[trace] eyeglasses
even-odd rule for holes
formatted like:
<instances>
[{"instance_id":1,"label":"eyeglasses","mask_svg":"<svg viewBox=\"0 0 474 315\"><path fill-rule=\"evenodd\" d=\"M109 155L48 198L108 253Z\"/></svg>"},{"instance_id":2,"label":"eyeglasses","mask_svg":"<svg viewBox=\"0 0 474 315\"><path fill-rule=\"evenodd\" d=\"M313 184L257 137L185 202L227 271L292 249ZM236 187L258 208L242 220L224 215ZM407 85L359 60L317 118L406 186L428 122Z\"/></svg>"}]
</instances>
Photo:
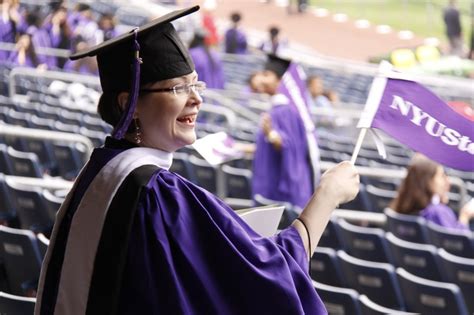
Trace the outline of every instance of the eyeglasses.
<instances>
[{"instance_id":1,"label":"eyeglasses","mask_svg":"<svg viewBox=\"0 0 474 315\"><path fill-rule=\"evenodd\" d=\"M159 92L172 92L176 96L183 95L187 95L189 96L191 92L194 92L200 95L202 95L204 90L206 89L206 83L202 81L198 81L194 83L183 84L179 84L169 88L144 89L141 89L140 92L152 93Z\"/></svg>"}]
</instances>

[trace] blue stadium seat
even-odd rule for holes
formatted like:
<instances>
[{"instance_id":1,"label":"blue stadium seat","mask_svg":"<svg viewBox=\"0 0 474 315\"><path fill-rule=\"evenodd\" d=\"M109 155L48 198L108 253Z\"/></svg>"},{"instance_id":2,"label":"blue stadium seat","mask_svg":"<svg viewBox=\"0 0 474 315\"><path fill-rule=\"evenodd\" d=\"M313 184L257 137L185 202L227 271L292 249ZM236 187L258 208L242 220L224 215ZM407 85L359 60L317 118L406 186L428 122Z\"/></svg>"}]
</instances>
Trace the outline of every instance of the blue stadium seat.
<instances>
[{"instance_id":1,"label":"blue stadium seat","mask_svg":"<svg viewBox=\"0 0 474 315\"><path fill-rule=\"evenodd\" d=\"M393 309L387 308L376 303L369 299L366 295L362 294L363 295L359 295L359 299L361 310L363 315L384 315L388 314L393 315L414 315L418 313L411 313Z\"/></svg>"},{"instance_id":2,"label":"blue stadium seat","mask_svg":"<svg viewBox=\"0 0 474 315\"><path fill-rule=\"evenodd\" d=\"M49 245L50 241L43 233L39 233L38 235L37 233L37 238L38 248L40 253L41 259L42 260L45 258L47 249Z\"/></svg>"},{"instance_id":3,"label":"blue stadium seat","mask_svg":"<svg viewBox=\"0 0 474 315\"><path fill-rule=\"evenodd\" d=\"M28 152L34 153L36 154L41 165L41 168L47 170L49 174L54 175L56 164L53 154L51 144L49 141L40 139L34 139L24 138L25 147L25 151Z\"/></svg>"},{"instance_id":4,"label":"blue stadium seat","mask_svg":"<svg viewBox=\"0 0 474 315\"><path fill-rule=\"evenodd\" d=\"M427 244L422 244L414 243L402 240L393 235L391 232L387 232L386 237L390 247L395 265L403 268L409 272L423 278L441 282L443 280L436 248L435 246Z\"/></svg>"},{"instance_id":5,"label":"blue stadium seat","mask_svg":"<svg viewBox=\"0 0 474 315\"><path fill-rule=\"evenodd\" d=\"M30 230L36 233L49 233L54 223L49 214L48 207L44 199L40 188L18 184L8 180L6 182L10 193L12 197L16 212L19 221L19 225L21 228Z\"/></svg>"},{"instance_id":6,"label":"blue stadium seat","mask_svg":"<svg viewBox=\"0 0 474 315\"><path fill-rule=\"evenodd\" d=\"M189 160L189 156L187 153L181 152L176 152L174 153L173 154L173 161L170 170L171 171L176 173L191 181L194 181L193 174L192 165L190 165Z\"/></svg>"},{"instance_id":7,"label":"blue stadium seat","mask_svg":"<svg viewBox=\"0 0 474 315\"><path fill-rule=\"evenodd\" d=\"M464 299L458 286L454 284L433 281L421 278L411 274L402 268L397 268L397 273L402 293L409 311L414 312L418 312L422 314L439 315L453 314L460 315L468 315L468 311Z\"/></svg>"},{"instance_id":8,"label":"blue stadium seat","mask_svg":"<svg viewBox=\"0 0 474 315\"><path fill-rule=\"evenodd\" d=\"M343 248L342 237L339 230L337 217L332 216L334 217L331 217L325 229L322 234L318 244L318 247L325 247L335 249L339 249Z\"/></svg>"},{"instance_id":9,"label":"blue stadium seat","mask_svg":"<svg viewBox=\"0 0 474 315\"><path fill-rule=\"evenodd\" d=\"M447 251L453 254L458 256L470 258L474 258L474 234L472 231L466 230L451 229L440 226L432 222L427 222L427 229L431 240L433 245L443 248Z\"/></svg>"},{"instance_id":10,"label":"blue stadium seat","mask_svg":"<svg viewBox=\"0 0 474 315\"><path fill-rule=\"evenodd\" d=\"M224 177L225 195L229 198L252 199L251 182L252 175L252 171L247 169L243 169L232 167L228 165L222 165L221 169L223 173Z\"/></svg>"},{"instance_id":11,"label":"blue stadium seat","mask_svg":"<svg viewBox=\"0 0 474 315\"><path fill-rule=\"evenodd\" d=\"M387 220L387 230L393 233L397 237L404 240L416 243L429 243L429 240L426 229L426 220L423 218L416 215L410 215L400 214L389 208L387 208L384 210Z\"/></svg>"},{"instance_id":12,"label":"blue stadium seat","mask_svg":"<svg viewBox=\"0 0 474 315\"><path fill-rule=\"evenodd\" d=\"M52 194L49 190L45 189L42 192L43 199L45 200L47 207L48 214L52 221L54 221L56 217L56 214L62 204L64 200L65 199Z\"/></svg>"},{"instance_id":13,"label":"blue stadium seat","mask_svg":"<svg viewBox=\"0 0 474 315\"><path fill-rule=\"evenodd\" d=\"M53 143L53 154L55 158L58 168L59 175L65 179L70 180L74 179L78 174L84 164L84 152L82 148L76 144L72 143Z\"/></svg>"},{"instance_id":14,"label":"blue stadium seat","mask_svg":"<svg viewBox=\"0 0 474 315\"><path fill-rule=\"evenodd\" d=\"M311 259L311 278L317 282L338 287L344 287L345 285L342 274L337 257L335 250L331 248L321 247L318 246L315 251Z\"/></svg>"},{"instance_id":15,"label":"blue stadium seat","mask_svg":"<svg viewBox=\"0 0 474 315\"><path fill-rule=\"evenodd\" d=\"M34 233L28 230L23 230L0 226L0 252L4 265L9 286L9 293L19 295L24 295L31 294L36 288L42 261Z\"/></svg>"},{"instance_id":16,"label":"blue stadium seat","mask_svg":"<svg viewBox=\"0 0 474 315\"><path fill-rule=\"evenodd\" d=\"M353 289L337 287L328 285L313 281L313 284L317 292L324 304L329 314L341 314L362 315L358 299L359 294Z\"/></svg>"},{"instance_id":17,"label":"blue stadium seat","mask_svg":"<svg viewBox=\"0 0 474 315\"><path fill-rule=\"evenodd\" d=\"M392 263L390 252L385 239L385 232L379 228L363 227L351 224L341 218L339 221L339 228L345 251L352 256L358 258L376 262Z\"/></svg>"},{"instance_id":18,"label":"blue stadium seat","mask_svg":"<svg viewBox=\"0 0 474 315\"><path fill-rule=\"evenodd\" d=\"M0 171L0 224L5 225L11 226L10 225L14 224L14 220L16 219L16 213L12 198L8 189L7 185L5 181L5 176Z\"/></svg>"},{"instance_id":19,"label":"blue stadium seat","mask_svg":"<svg viewBox=\"0 0 474 315\"><path fill-rule=\"evenodd\" d=\"M216 168L212 166L206 161L191 155L189 158L190 165L192 166L193 174L192 174L196 184L212 193L217 194L217 172Z\"/></svg>"},{"instance_id":20,"label":"blue stadium seat","mask_svg":"<svg viewBox=\"0 0 474 315\"><path fill-rule=\"evenodd\" d=\"M12 175L18 176L38 178L43 178L43 170L38 158L38 157L35 153L18 151L11 147L7 147L7 154L10 159L13 173Z\"/></svg>"},{"instance_id":21,"label":"blue stadium seat","mask_svg":"<svg viewBox=\"0 0 474 315\"><path fill-rule=\"evenodd\" d=\"M349 255L340 249L337 253L343 274L347 284L361 294L365 294L372 300L377 303L386 307L400 310L404 310L404 303L396 277L395 272L395 268L390 264L373 262L356 258Z\"/></svg>"},{"instance_id":22,"label":"blue stadium seat","mask_svg":"<svg viewBox=\"0 0 474 315\"><path fill-rule=\"evenodd\" d=\"M0 314L16 315L20 315L33 314L35 305L36 299L31 297L27 297L9 294L4 292L0 292Z\"/></svg>"},{"instance_id":23,"label":"blue stadium seat","mask_svg":"<svg viewBox=\"0 0 474 315\"><path fill-rule=\"evenodd\" d=\"M447 282L454 283L458 285L462 292L469 311L472 315L474 312L474 259L460 257L452 254L443 249L439 249L438 252L440 259L441 267L443 271L443 274Z\"/></svg>"},{"instance_id":24,"label":"blue stadium seat","mask_svg":"<svg viewBox=\"0 0 474 315\"><path fill-rule=\"evenodd\" d=\"M1 173L5 175L13 175L13 171L12 164L11 160L7 152L8 147L4 144L0 142L0 173Z\"/></svg>"},{"instance_id":25,"label":"blue stadium seat","mask_svg":"<svg viewBox=\"0 0 474 315\"><path fill-rule=\"evenodd\" d=\"M374 186L369 184L370 185L366 185L365 189L371 205L371 210L375 212L383 212L385 208L389 206L390 202L396 197L397 193L396 191L388 190L380 188Z\"/></svg>"}]
</instances>

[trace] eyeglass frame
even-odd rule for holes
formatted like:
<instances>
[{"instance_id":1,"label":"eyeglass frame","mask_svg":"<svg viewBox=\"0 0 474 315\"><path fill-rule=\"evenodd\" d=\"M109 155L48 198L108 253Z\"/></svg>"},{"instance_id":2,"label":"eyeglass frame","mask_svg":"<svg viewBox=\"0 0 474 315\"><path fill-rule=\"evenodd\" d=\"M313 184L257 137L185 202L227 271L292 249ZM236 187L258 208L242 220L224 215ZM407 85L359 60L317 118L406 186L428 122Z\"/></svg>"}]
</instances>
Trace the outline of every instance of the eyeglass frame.
<instances>
[{"instance_id":1,"label":"eyeglass frame","mask_svg":"<svg viewBox=\"0 0 474 315\"><path fill-rule=\"evenodd\" d=\"M166 88L143 89L138 90L141 92L150 93L172 92L176 96L181 95L181 93L185 95L190 95L191 91L192 91L198 94L198 95L202 95L202 93L207 87L205 82L203 81L198 81L194 83L188 83L178 84L172 87ZM188 93L184 94L185 90L182 91L184 92L177 92L177 88L180 88L178 87L182 87L186 88L187 92ZM198 85L202 86L202 90L200 91L196 89L197 85Z\"/></svg>"}]
</instances>

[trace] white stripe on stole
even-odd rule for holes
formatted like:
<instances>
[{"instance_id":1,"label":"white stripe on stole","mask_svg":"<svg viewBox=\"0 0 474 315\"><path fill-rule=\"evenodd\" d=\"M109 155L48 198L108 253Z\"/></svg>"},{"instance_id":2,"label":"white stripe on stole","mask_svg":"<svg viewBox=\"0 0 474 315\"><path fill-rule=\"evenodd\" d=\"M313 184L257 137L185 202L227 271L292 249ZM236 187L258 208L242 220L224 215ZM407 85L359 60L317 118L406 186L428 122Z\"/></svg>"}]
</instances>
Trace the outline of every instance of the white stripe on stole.
<instances>
[{"instance_id":1,"label":"white stripe on stole","mask_svg":"<svg viewBox=\"0 0 474 315\"><path fill-rule=\"evenodd\" d=\"M85 314L95 258L107 212L115 194L126 177L135 169L144 165L155 165L167 169L171 166L172 154L151 148L135 148L124 151L115 157L104 166L94 179L85 193L74 215L69 232L58 290L54 314L61 315Z\"/></svg>"}]
</instances>

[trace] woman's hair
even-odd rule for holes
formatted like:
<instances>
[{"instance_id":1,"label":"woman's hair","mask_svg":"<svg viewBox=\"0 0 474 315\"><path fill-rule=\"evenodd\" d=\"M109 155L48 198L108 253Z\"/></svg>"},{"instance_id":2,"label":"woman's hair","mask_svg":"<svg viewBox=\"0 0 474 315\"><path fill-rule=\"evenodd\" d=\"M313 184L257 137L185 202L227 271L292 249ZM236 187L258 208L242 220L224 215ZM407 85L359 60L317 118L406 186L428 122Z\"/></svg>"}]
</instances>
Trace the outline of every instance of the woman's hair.
<instances>
[{"instance_id":1,"label":"woman's hair","mask_svg":"<svg viewBox=\"0 0 474 315\"><path fill-rule=\"evenodd\" d=\"M101 96L99 100L98 107L98 112L102 120L108 123L114 127L118 124L123 112L118 102L118 97L121 92L104 92ZM134 133L134 126L131 122L127 130L127 133Z\"/></svg>"},{"instance_id":2,"label":"woman's hair","mask_svg":"<svg viewBox=\"0 0 474 315\"><path fill-rule=\"evenodd\" d=\"M431 186L431 182L436 174L439 164L430 160L421 154L416 154L409 167L405 178L399 187L397 196L390 205L391 208L397 212L405 214L413 214L422 210L428 206L431 201L433 193Z\"/></svg>"}]
</instances>

